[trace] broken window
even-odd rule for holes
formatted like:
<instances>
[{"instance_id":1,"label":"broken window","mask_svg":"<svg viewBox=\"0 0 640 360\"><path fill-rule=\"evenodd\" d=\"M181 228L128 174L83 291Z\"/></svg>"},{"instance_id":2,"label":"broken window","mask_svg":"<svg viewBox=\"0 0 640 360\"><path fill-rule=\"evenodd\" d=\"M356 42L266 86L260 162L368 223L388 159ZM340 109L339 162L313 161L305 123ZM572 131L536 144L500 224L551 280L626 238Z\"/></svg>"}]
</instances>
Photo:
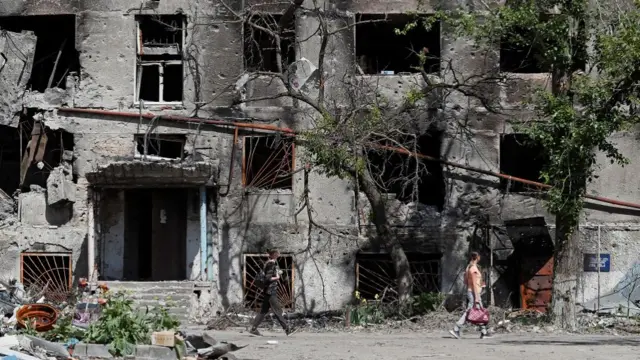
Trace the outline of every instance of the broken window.
<instances>
[{"instance_id":1,"label":"broken window","mask_svg":"<svg viewBox=\"0 0 640 360\"><path fill-rule=\"evenodd\" d=\"M256 286L256 278L269 258L265 255L259 254L244 254L243 273L244 304L246 308L257 310L260 309L264 296L262 287ZM294 281L295 275L293 255L281 254L277 261L278 266L282 272L280 281L278 282L277 295L282 308L286 310L293 310L295 306L294 297Z\"/></svg>"},{"instance_id":2,"label":"broken window","mask_svg":"<svg viewBox=\"0 0 640 360\"><path fill-rule=\"evenodd\" d=\"M135 136L137 155L150 156L172 159L183 159L185 155L184 147L186 142L186 135L179 135L141 134Z\"/></svg>"},{"instance_id":3,"label":"broken window","mask_svg":"<svg viewBox=\"0 0 640 360\"><path fill-rule=\"evenodd\" d=\"M245 187L263 189L292 189L293 182L294 154L294 144L291 138L278 135L271 136L257 136L245 137L244 144L244 155L243 162Z\"/></svg>"},{"instance_id":4,"label":"broken window","mask_svg":"<svg viewBox=\"0 0 640 360\"><path fill-rule=\"evenodd\" d=\"M20 262L20 279L24 286L26 291L32 296L36 298L43 296L49 301L56 302L63 302L68 301L71 294L72 278L72 253L31 252L22 252Z\"/></svg>"},{"instance_id":5,"label":"broken window","mask_svg":"<svg viewBox=\"0 0 640 360\"><path fill-rule=\"evenodd\" d=\"M22 155L20 167L20 187L24 190L29 189L30 185L36 185L46 188L49 175L53 169L64 163L69 165L73 160L74 135L61 129L52 130L45 126L42 115L29 108L22 114L19 127L23 141Z\"/></svg>"},{"instance_id":6,"label":"broken window","mask_svg":"<svg viewBox=\"0 0 640 360\"><path fill-rule=\"evenodd\" d=\"M76 30L76 20L75 15L39 15L37 16L22 16L0 17L0 29L13 32L32 31L37 38L35 53L28 88L34 91L43 92L48 88L55 87L66 89L66 80L68 75L73 72L79 73L79 54L75 48ZM0 59L0 70L4 60Z\"/></svg>"},{"instance_id":7,"label":"broken window","mask_svg":"<svg viewBox=\"0 0 640 360\"><path fill-rule=\"evenodd\" d=\"M138 25L137 48L137 77L136 102L141 100L152 103L181 103L183 99L183 85L184 77L183 48L185 33L185 18L181 15L140 15L135 17Z\"/></svg>"},{"instance_id":8,"label":"broken window","mask_svg":"<svg viewBox=\"0 0 640 360\"><path fill-rule=\"evenodd\" d=\"M391 302L397 299L396 286L396 276L394 264L389 253L358 253L356 257L356 289L364 299L371 300L378 298L385 302ZM435 293L440 292L440 277L441 268L440 264L441 254L419 253L406 252L413 279L413 295L420 295L424 293Z\"/></svg>"},{"instance_id":9,"label":"broken window","mask_svg":"<svg viewBox=\"0 0 640 360\"><path fill-rule=\"evenodd\" d=\"M281 26L282 15L276 14L257 14L250 17L244 25L244 46L245 68L249 71L279 72L278 63L278 49L276 41L276 36L280 37L281 59L282 70L285 71L288 66L295 61L295 17L292 17Z\"/></svg>"},{"instance_id":10,"label":"broken window","mask_svg":"<svg viewBox=\"0 0 640 360\"><path fill-rule=\"evenodd\" d=\"M500 70L505 72L520 73L546 73L550 69L544 63L544 55L535 40L533 32L520 28L515 29L502 39L500 43Z\"/></svg>"},{"instance_id":11,"label":"broken window","mask_svg":"<svg viewBox=\"0 0 640 360\"><path fill-rule=\"evenodd\" d=\"M540 175L545 163L545 159L543 149L541 145L533 141L530 137L525 134L502 134L500 140L500 172L504 174L536 182L540 181ZM501 187L503 191L516 192L536 191L537 187L518 182L501 179Z\"/></svg>"},{"instance_id":12,"label":"broken window","mask_svg":"<svg viewBox=\"0 0 640 360\"><path fill-rule=\"evenodd\" d=\"M395 194L396 199L405 202L417 201L425 205L438 207L439 212L444 208L446 189L442 166L439 162L422 159L415 163L417 158L389 150L371 148L367 153L367 163L369 171L376 181L377 187L382 193ZM430 130L417 138L416 149L418 153L436 159L440 159L443 132L436 130ZM404 144L412 144L414 140L408 139ZM394 142L382 145L397 146Z\"/></svg>"},{"instance_id":13,"label":"broken window","mask_svg":"<svg viewBox=\"0 0 640 360\"><path fill-rule=\"evenodd\" d=\"M369 74L385 74L414 73L419 71L420 63L420 56L425 55L424 71L428 73L438 73L440 69L440 24L437 22L427 29L422 22L413 16L401 14L360 14L356 16L355 37L355 51L360 73ZM418 20L416 25L404 35L396 34L396 29L404 29L406 25Z\"/></svg>"}]
</instances>

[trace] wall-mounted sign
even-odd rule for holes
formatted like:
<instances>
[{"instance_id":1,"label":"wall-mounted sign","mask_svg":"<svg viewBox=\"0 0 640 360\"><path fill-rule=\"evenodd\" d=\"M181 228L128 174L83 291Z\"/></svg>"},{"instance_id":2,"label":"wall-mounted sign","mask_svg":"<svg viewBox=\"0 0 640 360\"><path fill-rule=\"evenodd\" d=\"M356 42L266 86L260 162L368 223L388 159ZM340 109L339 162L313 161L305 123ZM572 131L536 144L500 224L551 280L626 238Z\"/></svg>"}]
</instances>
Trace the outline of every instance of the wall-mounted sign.
<instances>
[{"instance_id":1,"label":"wall-mounted sign","mask_svg":"<svg viewBox=\"0 0 640 360\"><path fill-rule=\"evenodd\" d=\"M600 272L610 272L610 266L611 258L610 254L605 254L601 253L599 261L598 260L598 254L584 254L584 272L598 272L598 265L599 263Z\"/></svg>"}]
</instances>

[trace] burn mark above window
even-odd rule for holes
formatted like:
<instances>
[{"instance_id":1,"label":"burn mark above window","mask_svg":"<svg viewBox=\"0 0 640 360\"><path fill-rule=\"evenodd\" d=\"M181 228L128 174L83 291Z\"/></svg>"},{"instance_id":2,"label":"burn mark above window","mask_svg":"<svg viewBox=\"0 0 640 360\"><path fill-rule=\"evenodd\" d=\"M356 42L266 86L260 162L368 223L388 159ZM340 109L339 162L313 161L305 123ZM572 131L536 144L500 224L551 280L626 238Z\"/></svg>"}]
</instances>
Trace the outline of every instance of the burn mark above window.
<instances>
[{"instance_id":1,"label":"burn mark above window","mask_svg":"<svg viewBox=\"0 0 640 360\"><path fill-rule=\"evenodd\" d=\"M395 34L397 29L403 30L407 24L416 21L415 17L402 14L360 14L356 16L355 37L355 53L358 65L363 74L384 74L415 73L419 71L420 63L419 53L426 55L426 61L423 69L428 73L438 73L440 69L440 25L437 21L428 30L420 20L406 35Z\"/></svg>"},{"instance_id":2,"label":"burn mark above window","mask_svg":"<svg viewBox=\"0 0 640 360\"><path fill-rule=\"evenodd\" d=\"M293 179L294 144L292 139L280 136L256 136L252 137L245 137L244 144L244 156L243 160L244 176L244 183L246 188L271 189L292 189Z\"/></svg>"},{"instance_id":3,"label":"burn mark above window","mask_svg":"<svg viewBox=\"0 0 640 360\"><path fill-rule=\"evenodd\" d=\"M285 71L288 66L295 61L295 17L291 17L280 29L280 22L283 16L278 14L257 14L250 17L244 26L244 50L245 66L248 71L256 71L279 72L278 64L276 39L274 35L278 35L281 43L281 60L282 70Z\"/></svg>"},{"instance_id":4,"label":"burn mark above window","mask_svg":"<svg viewBox=\"0 0 640 360\"><path fill-rule=\"evenodd\" d=\"M185 33L185 18L181 15L141 15L136 17L138 27L137 50L137 73L136 102L141 100L152 103L181 103L183 99L183 83L184 79L183 48Z\"/></svg>"},{"instance_id":5,"label":"burn mark above window","mask_svg":"<svg viewBox=\"0 0 640 360\"><path fill-rule=\"evenodd\" d=\"M185 155L184 147L186 142L186 137L183 135L157 135L159 134L147 135L141 134L139 135L135 135L136 148L138 156L150 156L171 159L183 159Z\"/></svg>"},{"instance_id":6,"label":"burn mark above window","mask_svg":"<svg viewBox=\"0 0 640 360\"><path fill-rule=\"evenodd\" d=\"M504 174L536 182L540 182L540 175L545 163L545 159L542 146L534 141L525 134L502 134L500 140L500 172ZM538 190L535 186L528 185L518 182L501 179L501 187L503 191L516 192L528 192Z\"/></svg>"},{"instance_id":7,"label":"burn mark above window","mask_svg":"<svg viewBox=\"0 0 640 360\"><path fill-rule=\"evenodd\" d=\"M72 73L78 73L80 68L79 55L75 48L76 30L76 15L39 15L37 16L22 16L0 17L0 29L12 32L32 31L37 39L31 74L27 87L33 91L44 92L47 88L56 87L63 89L67 88L66 79ZM4 61L0 54L0 70Z\"/></svg>"}]
</instances>

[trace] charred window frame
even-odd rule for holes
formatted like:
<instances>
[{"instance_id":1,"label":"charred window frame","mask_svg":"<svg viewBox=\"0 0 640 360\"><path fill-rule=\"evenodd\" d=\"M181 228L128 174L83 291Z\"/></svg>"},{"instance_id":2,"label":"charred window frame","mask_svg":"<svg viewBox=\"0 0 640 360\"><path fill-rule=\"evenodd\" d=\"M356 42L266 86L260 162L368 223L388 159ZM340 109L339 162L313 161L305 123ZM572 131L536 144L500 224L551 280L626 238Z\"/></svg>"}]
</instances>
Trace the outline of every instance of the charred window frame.
<instances>
[{"instance_id":1,"label":"charred window frame","mask_svg":"<svg viewBox=\"0 0 640 360\"><path fill-rule=\"evenodd\" d=\"M136 36L137 58L136 68L135 105L142 101L149 104L182 104L184 99L184 46L186 34L186 17L182 15L137 15L136 20L137 27Z\"/></svg>"},{"instance_id":2,"label":"charred window frame","mask_svg":"<svg viewBox=\"0 0 640 360\"><path fill-rule=\"evenodd\" d=\"M243 150L243 183L245 188L255 189L270 190L280 189L283 190L292 190L293 186L293 170L295 167L295 145L292 138L280 135L270 135L266 136L245 136Z\"/></svg>"},{"instance_id":3,"label":"charred window frame","mask_svg":"<svg viewBox=\"0 0 640 360\"><path fill-rule=\"evenodd\" d=\"M160 134L139 134L134 136L134 139L136 143L136 157L151 158L173 159L182 160L185 158L185 153L186 135Z\"/></svg>"},{"instance_id":4,"label":"charred window frame","mask_svg":"<svg viewBox=\"0 0 640 360\"><path fill-rule=\"evenodd\" d=\"M362 14L355 15L354 38L354 49L358 74L377 75L393 75L401 73L418 73L420 64L419 53L426 55L426 61L422 70L431 74L439 74L441 64L441 22L435 21L427 31L424 25L428 14L413 15L401 14ZM417 21L417 25L409 30L406 35L396 35L396 29L404 29L407 24Z\"/></svg>"},{"instance_id":5,"label":"charred window frame","mask_svg":"<svg viewBox=\"0 0 640 360\"><path fill-rule=\"evenodd\" d=\"M244 55L245 69L250 72L273 72L278 73L277 46L274 36L263 30L260 27L278 34L280 38L280 43L282 63L282 72L286 71L286 68L296 60L296 56L295 47L296 39L295 16L292 16L280 29L280 23L282 19L283 15L279 14L261 13L251 15L244 24L243 32L244 46ZM250 24L253 23L258 26Z\"/></svg>"},{"instance_id":6,"label":"charred window frame","mask_svg":"<svg viewBox=\"0 0 640 360\"><path fill-rule=\"evenodd\" d=\"M500 137L500 172L504 174L532 181L539 182L541 173L547 160L544 154L544 149L541 144L537 143L526 134L517 133L511 134L502 134ZM502 179L500 181L502 191L516 193L540 191L537 187L519 182Z\"/></svg>"}]
</instances>

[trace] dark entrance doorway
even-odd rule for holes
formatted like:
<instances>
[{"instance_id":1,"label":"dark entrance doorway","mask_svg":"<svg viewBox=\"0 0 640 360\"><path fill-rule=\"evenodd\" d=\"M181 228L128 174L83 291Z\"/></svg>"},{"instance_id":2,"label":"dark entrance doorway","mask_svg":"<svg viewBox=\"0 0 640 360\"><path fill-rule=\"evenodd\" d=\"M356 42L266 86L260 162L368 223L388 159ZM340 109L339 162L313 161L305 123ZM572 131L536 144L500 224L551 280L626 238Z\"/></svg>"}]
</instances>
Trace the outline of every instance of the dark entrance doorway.
<instances>
[{"instance_id":1,"label":"dark entrance doorway","mask_svg":"<svg viewBox=\"0 0 640 360\"><path fill-rule=\"evenodd\" d=\"M186 280L186 249L187 191L183 189L137 189L125 191L125 229L123 258L124 262L124 280L148 281Z\"/></svg>"}]
</instances>

